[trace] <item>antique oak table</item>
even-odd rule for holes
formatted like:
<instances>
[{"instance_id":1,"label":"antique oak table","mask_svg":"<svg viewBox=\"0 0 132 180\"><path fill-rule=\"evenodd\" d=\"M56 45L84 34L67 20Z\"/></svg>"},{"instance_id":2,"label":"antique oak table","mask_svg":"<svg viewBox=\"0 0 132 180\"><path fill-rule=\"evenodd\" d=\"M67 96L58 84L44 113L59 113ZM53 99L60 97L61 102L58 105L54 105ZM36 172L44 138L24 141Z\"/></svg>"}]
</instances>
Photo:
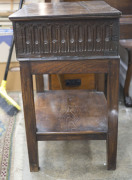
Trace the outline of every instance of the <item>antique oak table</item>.
<instances>
[{"instance_id":1,"label":"antique oak table","mask_svg":"<svg viewBox=\"0 0 132 180\"><path fill-rule=\"evenodd\" d=\"M119 30L119 17L121 13L104 2L102 1L91 1L87 2L81 1L83 2L66 3L53 3L31 4L26 6L9 17L12 22L13 20L14 37L16 49L16 54L17 58L20 63L22 91L26 130L30 169L32 171L39 171L38 154L38 141L53 140L80 140L84 139L89 140L107 140L107 169L116 169L117 138L118 114L118 97L119 59L118 52ZM37 94L34 102L32 75L49 74L55 74L76 73L103 73L107 74L107 89L106 98L103 92L80 90L71 90L47 91Z\"/></svg>"}]
</instances>

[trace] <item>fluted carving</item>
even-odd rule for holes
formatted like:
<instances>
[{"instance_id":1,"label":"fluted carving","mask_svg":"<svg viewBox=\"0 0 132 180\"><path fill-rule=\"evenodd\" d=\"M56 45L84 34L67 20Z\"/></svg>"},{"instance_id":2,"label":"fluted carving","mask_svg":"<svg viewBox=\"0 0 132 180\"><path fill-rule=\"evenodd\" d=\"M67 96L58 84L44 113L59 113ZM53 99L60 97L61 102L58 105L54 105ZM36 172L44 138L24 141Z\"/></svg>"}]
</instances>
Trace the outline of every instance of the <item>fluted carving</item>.
<instances>
[{"instance_id":1,"label":"fluted carving","mask_svg":"<svg viewBox=\"0 0 132 180\"><path fill-rule=\"evenodd\" d=\"M109 55L117 55L118 51L118 44L119 38L117 26L118 21L106 19L105 21L99 20L92 20L86 21L86 20L71 22L64 21L64 22L60 21L52 22L33 22L35 23L29 22L21 22L14 24L15 35L16 51L18 57L23 55L30 57L32 54L40 57L45 56L57 55L60 56L83 56L102 55L100 56Z\"/></svg>"}]
</instances>

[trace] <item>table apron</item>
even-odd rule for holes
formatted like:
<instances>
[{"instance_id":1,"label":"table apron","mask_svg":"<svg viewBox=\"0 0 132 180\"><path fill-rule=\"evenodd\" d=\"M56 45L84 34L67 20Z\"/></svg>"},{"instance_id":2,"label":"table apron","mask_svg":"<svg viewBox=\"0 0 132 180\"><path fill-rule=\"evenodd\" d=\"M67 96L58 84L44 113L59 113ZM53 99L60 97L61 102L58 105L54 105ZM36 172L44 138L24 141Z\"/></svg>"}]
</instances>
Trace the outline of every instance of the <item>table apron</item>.
<instances>
[{"instance_id":1,"label":"table apron","mask_svg":"<svg viewBox=\"0 0 132 180\"><path fill-rule=\"evenodd\" d=\"M86 73L108 73L109 71L109 63L113 61L112 59L110 60L106 59L108 60L88 60L70 61L58 61L34 62L20 62L20 66L23 66L21 65L29 63L28 64L30 68L29 71L30 69L31 74L66 74L70 73L70 74L74 73L72 74L81 73L79 74ZM117 60L119 60L118 58Z\"/></svg>"}]
</instances>

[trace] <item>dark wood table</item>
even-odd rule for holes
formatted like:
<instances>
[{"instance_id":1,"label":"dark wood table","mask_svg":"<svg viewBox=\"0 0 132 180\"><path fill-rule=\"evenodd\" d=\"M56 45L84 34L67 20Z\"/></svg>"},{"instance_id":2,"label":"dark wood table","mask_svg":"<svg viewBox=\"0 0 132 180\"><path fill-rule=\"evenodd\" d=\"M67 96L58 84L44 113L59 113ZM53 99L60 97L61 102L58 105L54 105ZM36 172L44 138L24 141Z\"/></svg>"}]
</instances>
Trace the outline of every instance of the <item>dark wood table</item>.
<instances>
[{"instance_id":1,"label":"dark wood table","mask_svg":"<svg viewBox=\"0 0 132 180\"><path fill-rule=\"evenodd\" d=\"M26 6L9 17L13 22L14 36L16 48L16 55L19 62L20 60L21 79L23 100L25 121L30 167L31 171L39 171L38 154L38 147L37 142L47 140L80 140L84 139L91 140L107 140L107 167L114 170L116 167L118 117L118 97L119 75L119 58L118 54L119 34L119 17L121 12L111 7L103 1L63 3L57 3L31 4ZM47 74L64 74L67 73L78 74L85 73L103 73L107 74L107 89L106 98L103 92L80 90L74 90L46 91L41 93L37 93L34 104L34 98L32 76L34 75Z\"/></svg>"}]
</instances>

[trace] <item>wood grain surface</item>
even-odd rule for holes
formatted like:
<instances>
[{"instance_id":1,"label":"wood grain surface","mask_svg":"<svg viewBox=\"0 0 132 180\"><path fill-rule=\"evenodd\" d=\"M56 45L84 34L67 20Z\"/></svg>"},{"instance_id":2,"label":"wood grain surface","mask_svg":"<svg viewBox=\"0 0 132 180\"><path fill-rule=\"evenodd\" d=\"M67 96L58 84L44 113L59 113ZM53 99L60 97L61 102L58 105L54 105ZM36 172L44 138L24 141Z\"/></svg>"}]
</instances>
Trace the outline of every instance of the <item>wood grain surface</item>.
<instances>
[{"instance_id":1,"label":"wood grain surface","mask_svg":"<svg viewBox=\"0 0 132 180\"><path fill-rule=\"evenodd\" d=\"M57 18L57 19L66 17L70 18L71 17L73 19L77 17L84 18L85 16L88 17L97 17L95 18L102 17L107 18L109 15L109 18L118 17L121 13L121 12L114 8L113 8L109 5L103 1L83 1L79 2L75 2L67 3L63 2L53 3L34 3L27 5L26 5L20 10L16 12L9 16L10 21L11 20L15 20L19 19L19 21L22 20L27 19L27 18L31 20L31 19L35 20L36 19L44 19L48 18L49 19L53 19Z\"/></svg>"},{"instance_id":2,"label":"wood grain surface","mask_svg":"<svg viewBox=\"0 0 132 180\"><path fill-rule=\"evenodd\" d=\"M59 90L57 91L48 91L44 93L41 93L37 94L36 103L36 108L37 130L37 135L38 135L42 137L42 134L46 139L46 135L51 135L53 136L49 139L51 140L55 140L54 134L57 135L63 134L64 135L74 135L89 134L93 134L97 136L100 134L102 135L106 133L107 133L108 124L107 117L108 117L107 104L104 94L101 92L92 92L81 90L70 90L66 91L62 90L63 91ZM58 136L58 139L63 139L62 137Z\"/></svg>"}]
</instances>

